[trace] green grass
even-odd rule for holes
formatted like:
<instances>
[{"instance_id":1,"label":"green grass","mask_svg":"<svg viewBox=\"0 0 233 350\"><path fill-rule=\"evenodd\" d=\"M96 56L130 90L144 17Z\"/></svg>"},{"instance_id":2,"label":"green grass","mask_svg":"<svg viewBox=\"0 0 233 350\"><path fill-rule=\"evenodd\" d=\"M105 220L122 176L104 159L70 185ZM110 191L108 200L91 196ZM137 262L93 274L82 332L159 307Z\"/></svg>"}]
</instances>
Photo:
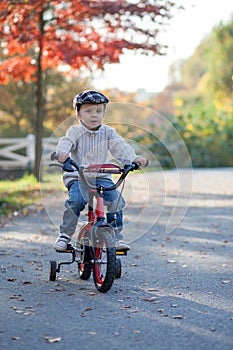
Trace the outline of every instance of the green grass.
<instances>
[{"instance_id":1,"label":"green grass","mask_svg":"<svg viewBox=\"0 0 233 350\"><path fill-rule=\"evenodd\" d=\"M8 180L0 181L0 191L1 195L0 200L0 216L8 216L30 205L41 205L41 191L55 191L61 189L62 184L57 175L53 176L49 174L42 183L38 183L33 175L25 175L24 177L18 180L12 181Z\"/></svg>"}]
</instances>

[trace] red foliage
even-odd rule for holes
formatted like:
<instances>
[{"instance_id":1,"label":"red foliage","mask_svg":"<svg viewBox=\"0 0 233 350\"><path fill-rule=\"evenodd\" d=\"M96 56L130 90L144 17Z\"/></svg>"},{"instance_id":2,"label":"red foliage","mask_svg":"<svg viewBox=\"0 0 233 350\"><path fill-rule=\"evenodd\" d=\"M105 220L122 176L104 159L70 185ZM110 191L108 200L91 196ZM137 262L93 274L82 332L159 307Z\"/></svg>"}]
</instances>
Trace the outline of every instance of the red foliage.
<instances>
[{"instance_id":1,"label":"red foliage","mask_svg":"<svg viewBox=\"0 0 233 350\"><path fill-rule=\"evenodd\" d=\"M0 40L1 44L0 83L7 84L9 75L15 80L24 80L28 82L36 79L36 74L39 64L43 70L57 67L63 64L67 64L73 69L78 70L84 66L90 68L97 67L102 69L105 63L117 63L124 49L137 50L147 53L162 53L163 47L158 44L156 37L159 26L157 22L163 18L168 18L174 2L170 1L143 0L134 2L122 0L113 1L79 0L50 0L1 0L0 5Z\"/></svg>"}]
</instances>

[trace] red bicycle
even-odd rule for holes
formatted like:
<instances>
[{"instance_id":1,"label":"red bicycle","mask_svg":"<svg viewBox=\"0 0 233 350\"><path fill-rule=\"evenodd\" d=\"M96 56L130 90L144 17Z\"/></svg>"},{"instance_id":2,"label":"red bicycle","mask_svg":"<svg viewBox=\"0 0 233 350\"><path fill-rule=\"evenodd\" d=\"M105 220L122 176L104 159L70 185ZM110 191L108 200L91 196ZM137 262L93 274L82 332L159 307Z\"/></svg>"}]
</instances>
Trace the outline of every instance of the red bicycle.
<instances>
[{"instance_id":1,"label":"red bicycle","mask_svg":"<svg viewBox=\"0 0 233 350\"><path fill-rule=\"evenodd\" d=\"M85 183L89 190L88 215L88 222L80 229L77 240L75 245L69 244L65 253L72 253L72 260L60 262L58 265L56 261L50 261L50 281L56 281L56 273L59 273L61 265L66 264L78 263L79 273L80 278L84 280L88 280L92 272L95 285L98 291L105 293L110 289L114 282L114 278L121 278L121 261L118 255L127 255L127 250L116 250L115 245L115 234L113 226L107 223L105 216L104 200L103 195L104 191L109 191L114 190L120 186L130 172L139 169L138 164L133 163L122 168L114 164L104 164L102 165L96 164L85 167L79 166L74 160L70 159L62 165L63 170L70 172L78 170L81 180ZM95 186L89 183L85 174L87 173L96 173L119 174L119 178L111 187ZM52 161L56 158L51 157ZM59 164L50 164L54 166Z\"/></svg>"}]
</instances>

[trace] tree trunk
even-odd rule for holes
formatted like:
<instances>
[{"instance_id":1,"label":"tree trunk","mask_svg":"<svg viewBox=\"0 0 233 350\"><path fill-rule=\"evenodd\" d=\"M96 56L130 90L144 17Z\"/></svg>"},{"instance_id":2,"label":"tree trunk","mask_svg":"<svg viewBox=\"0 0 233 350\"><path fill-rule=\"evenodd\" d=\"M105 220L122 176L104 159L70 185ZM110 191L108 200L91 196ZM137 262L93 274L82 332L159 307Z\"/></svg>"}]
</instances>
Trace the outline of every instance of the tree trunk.
<instances>
[{"instance_id":1,"label":"tree trunk","mask_svg":"<svg viewBox=\"0 0 233 350\"><path fill-rule=\"evenodd\" d=\"M36 91L37 96L36 111L35 134L35 157L34 174L37 180L39 181L40 177L40 168L42 152L43 125L43 118L44 120L43 112L44 108L43 107L44 103L43 98L43 83L42 66L42 62L43 40L44 28L43 13L43 9L40 14L39 23L40 34L39 39L39 47L37 67L37 93Z\"/></svg>"}]
</instances>

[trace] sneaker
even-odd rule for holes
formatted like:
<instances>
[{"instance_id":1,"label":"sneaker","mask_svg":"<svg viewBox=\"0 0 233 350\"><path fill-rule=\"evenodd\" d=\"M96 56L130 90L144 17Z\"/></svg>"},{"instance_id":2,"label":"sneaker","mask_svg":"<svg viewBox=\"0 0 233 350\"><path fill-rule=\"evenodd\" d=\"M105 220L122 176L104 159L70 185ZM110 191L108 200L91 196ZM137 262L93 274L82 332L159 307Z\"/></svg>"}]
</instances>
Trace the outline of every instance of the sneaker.
<instances>
[{"instance_id":1,"label":"sneaker","mask_svg":"<svg viewBox=\"0 0 233 350\"><path fill-rule=\"evenodd\" d=\"M116 243L116 250L130 250L130 246L126 244L123 240L117 240Z\"/></svg>"},{"instance_id":2,"label":"sneaker","mask_svg":"<svg viewBox=\"0 0 233 350\"><path fill-rule=\"evenodd\" d=\"M55 250L60 252L62 251L66 251L67 249L67 245L70 241L71 240L69 236L66 234L62 233L62 235L61 233L55 242L54 247Z\"/></svg>"}]
</instances>

